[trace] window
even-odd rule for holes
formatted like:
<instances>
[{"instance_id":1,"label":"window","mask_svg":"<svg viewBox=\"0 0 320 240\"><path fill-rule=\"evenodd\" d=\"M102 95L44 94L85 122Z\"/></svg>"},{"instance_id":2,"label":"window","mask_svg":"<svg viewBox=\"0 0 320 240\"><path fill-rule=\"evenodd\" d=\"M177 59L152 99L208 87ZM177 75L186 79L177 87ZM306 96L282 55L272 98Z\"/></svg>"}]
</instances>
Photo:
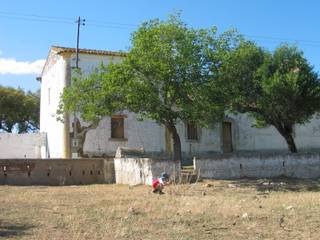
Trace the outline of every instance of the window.
<instances>
[{"instance_id":1,"label":"window","mask_svg":"<svg viewBox=\"0 0 320 240\"><path fill-rule=\"evenodd\" d=\"M197 126L193 123L188 123L186 124L187 132L187 139L190 140L198 140L198 135Z\"/></svg>"},{"instance_id":2,"label":"window","mask_svg":"<svg viewBox=\"0 0 320 240\"><path fill-rule=\"evenodd\" d=\"M115 117L111 117L111 138L114 139L124 139L124 117L122 116L117 116Z\"/></svg>"},{"instance_id":3,"label":"window","mask_svg":"<svg viewBox=\"0 0 320 240\"><path fill-rule=\"evenodd\" d=\"M229 153L233 152L232 139L232 123L230 122L223 122L222 125L222 149L224 153Z\"/></svg>"}]
</instances>

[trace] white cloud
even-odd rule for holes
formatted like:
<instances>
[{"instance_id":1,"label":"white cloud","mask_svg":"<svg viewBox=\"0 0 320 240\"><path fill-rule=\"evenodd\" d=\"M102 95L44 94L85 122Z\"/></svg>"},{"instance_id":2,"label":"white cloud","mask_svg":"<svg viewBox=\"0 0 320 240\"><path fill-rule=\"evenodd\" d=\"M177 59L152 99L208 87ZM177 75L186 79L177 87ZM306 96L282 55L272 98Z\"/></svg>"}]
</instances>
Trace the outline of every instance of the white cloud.
<instances>
[{"instance_id":1,"label":"white cloud","mask_svg":"<svg viewBox=\"0 0 320 240\"><path fill-rule=\"evenodd\" d=\"M18 75L27 74L40 74L45 63L45 59L40 59L32 62L26 61L22 61L20 62L10 58L0 58L0 74L14 74Z\"/></svg>"}]
</instances>

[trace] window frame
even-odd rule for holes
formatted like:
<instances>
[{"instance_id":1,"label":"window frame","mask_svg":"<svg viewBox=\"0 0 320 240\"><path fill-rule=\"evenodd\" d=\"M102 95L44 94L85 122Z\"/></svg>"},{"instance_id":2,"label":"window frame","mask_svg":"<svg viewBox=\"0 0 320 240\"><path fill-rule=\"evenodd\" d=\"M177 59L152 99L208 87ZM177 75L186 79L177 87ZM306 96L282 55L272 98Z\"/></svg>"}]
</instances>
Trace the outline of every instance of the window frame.
<instances>
[{"instance_id":1,"label":"window frame","mask_svg":"<svg viewBox=\"0 0 320 240\"><path fill-rule=\"evenodd\" d=\"M186 136L186 140L190 142L199 142L200 140L200 134L199 129L197 125L197 124L191 122L187 122L186 124L185 122Z\"/></svg>"},{"instance_id":2,"label":"window frame","mask_svg":"<svg viewBox=\"0 0 320 240\"><path fill-rule=\"evenodd\" d=\"M110 117L110 136L109 140L114 141L127 141L125 127L125 120L127 116L125 115L114 115ZM114 133L113 123L114 120L117 120L117 122L121 122L121 121L118 120L120 119L122 120L122 137L118 137L113 134Z\"/></svg>"}]
</instances>

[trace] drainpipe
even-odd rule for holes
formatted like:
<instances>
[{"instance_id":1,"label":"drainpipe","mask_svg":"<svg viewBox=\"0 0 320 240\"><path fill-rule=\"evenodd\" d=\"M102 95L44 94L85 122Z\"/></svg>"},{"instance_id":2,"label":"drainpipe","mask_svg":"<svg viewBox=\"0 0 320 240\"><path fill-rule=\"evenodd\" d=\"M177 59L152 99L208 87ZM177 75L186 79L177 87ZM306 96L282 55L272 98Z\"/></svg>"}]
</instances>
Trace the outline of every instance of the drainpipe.
<instances>
[{"instance_id":1,"label":"drainpipe","mask_svg":"<svg viewBox=\"0 0 320 240\"><path fill-rule=\"evenodd\" d=\"M71 158L70 143L70 117L68 113L64 113L63 118L63 158ZM71 75L70 62L70 58L64 57L65 62L64 63L64 87L66 87L70 86L71 80Z\"/></svg>"}]
</instances>

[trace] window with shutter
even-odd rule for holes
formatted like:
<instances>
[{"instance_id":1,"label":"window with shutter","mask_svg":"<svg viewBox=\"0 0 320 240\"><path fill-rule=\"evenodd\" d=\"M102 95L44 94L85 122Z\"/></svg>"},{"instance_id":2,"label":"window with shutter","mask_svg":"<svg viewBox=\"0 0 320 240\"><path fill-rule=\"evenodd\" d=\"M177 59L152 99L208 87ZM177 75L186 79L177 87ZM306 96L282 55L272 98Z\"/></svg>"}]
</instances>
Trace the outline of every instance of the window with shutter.
<instances>
[{"instance_id":1,"label":"window with shutter","mask_svg":"<svg viewBox=\"0 0 320 240\"><path fill-rule=\"evenodd\" d=\"M197 126L193 123L188 123L186 124L187 130L187 139L190 140L198 140L198 135Z\"/></svg>"}]
</instances>

